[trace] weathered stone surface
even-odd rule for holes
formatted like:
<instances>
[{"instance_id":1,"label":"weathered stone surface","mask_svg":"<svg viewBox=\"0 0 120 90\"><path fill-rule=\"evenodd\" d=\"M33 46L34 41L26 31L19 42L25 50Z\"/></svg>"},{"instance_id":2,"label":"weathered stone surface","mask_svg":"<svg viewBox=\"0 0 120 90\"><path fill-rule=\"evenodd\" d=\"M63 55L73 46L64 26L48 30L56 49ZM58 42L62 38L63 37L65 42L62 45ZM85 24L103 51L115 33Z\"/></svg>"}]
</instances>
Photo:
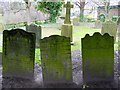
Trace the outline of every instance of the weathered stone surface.
<instances>
[{"instance_id":1,"label":"weathered stone surface","mask_svg":"<svg viewBox=\"0 0 120 90\"><path fill-rule=\"evenodd\" d=\"M106 21L106 22L102 24L101 34L103 34L107 33L112 36L114 36L114 40L116 41L117 28L117 24L111 21Z\"/></svg>"},{"instance_id":2,"label":"weathered stone surface","mask_svg":"<svg viewBox=\"0 0 120 90\"><path fill-rule=\"evenodd\" d=\"M64 24L71 24L70 17L70 9L74 7L73 6L70 2L66 2L68 3L63 6L66 8L66 14Z\"/></svg>"},{"instance_id":3,"label":"weathered stone surface","mask_svg":"<svg viewBox=\"0 0 120 90\"><path fill-rule=\"evenodd\" d=\"M80 22L79 17L75 17L74 19L73 17L73 25L79 26L77 25L81 24L78 22Z\"/></svg>"},{"instance_id":4,"label":"weathered stone surface","mask_svg":"<svg viewBox=\"0 0 120 90\"><path fill-rule=\"evenodd\" d=\"M64 24L62 25L61 36L71 37L70 38L71 43L73 40L73 25L69 24Z\"/></svg>"},{"instance_id":5,"label":"weathered stone surface","mask_svg":"<svg viewBox=\"0 0 120 90\"><path fill-rule=\"evenodd\" d=\"M41 26L36 26L38 25L31 24L30 26L26 26L26 31L35 33L36 35L36 47L40 47L40 45L39 41L41 38Z\"/></svg>"},{"instance_id":6,"label":"weathered stone surface","mask_svg":"<svg viewBox=\"0 0 120 90\"><path fill-rule=\"evenodd\" d=\"M4 29L4 26L1 22L0 24L0 31L1 33Z\"/></svg>"},{"instance_id":7,"label":"weathered stone surface","mask_svg":"<svg viewBox=\"0 0 120 90\"><path fill-rule=\"evenodd\" d=\"M70 4L70 2L67 2L67 4L63 6L66 7L66 15L64 23L62 26L61 31L61 36L63 36L70 37L70 41L73 42L72 34L74 33L72 33L73 27L72 23L71 25L70 16L70 9L74 7L72 6L74 5Z\"/></svg>"},{"instance_id":8,"label":"weathered stone surface","mask_svg":"<svg viewBox=\"0 0 120 90\"><path fill-rule=\"evenodd\" d=\"M43 80L44 84L48 84L51 83L55 84L60 83L71 83L72 81L72 67L71 56L71 52L70 39L66 37L63 36L53 35L49 37L47 37L45 38L40 40L41 46L40 44L41 56L42 72L43 76Z\"/></svg>"},{"instance_id":9,"label":"weathered stone surface","mask_svg":"<svg viewBox=\"0 0 120 90\"><path fill-rule=\"evenodd\" d=\"M16 77L32 79L32 78L34 74L34 69L35 53L35 34L33 33L29 33L21 29L13 29L9 31L8 30L4 30L3 35L3 55L2 59L3 73L3 77Z\"/></svg>"},{"instance_id":10,"label":"weathered stone surface","mask_svg":"<svg viewBox=\"0 0 120 90\"><path fill-rule=\"evenodd\" d=\"M2 52L0 52L0 65L2 65Z\"/></svg>"},{"instance_id":11,"label":"weathered stone surface","mask_svg":"<svg viewBox=\"0 0 120 90\"><path fill-rule=\"evenodd\" d=\"M95 21L95 28L102 28L102 22L100 20L96 20L98 21Z\"/></svg>"},{"instance_id":12,"label":"weathered stone surface","mask_svg":"<svg viewBox=\"0 0 120 90\"><path fill-rule=\"evenodd\" d=\"M107 34L102 35L99 33L94 33L94 35L93 36L89 36L88 34L83 38L82 39L82 57L83 73L83 82L86 83L98 82L102 81L104 82L105 80L105 82L109 81L113 81L114 77L114 41L113 37L106 33Z\"/></svg>"}]
</instances>

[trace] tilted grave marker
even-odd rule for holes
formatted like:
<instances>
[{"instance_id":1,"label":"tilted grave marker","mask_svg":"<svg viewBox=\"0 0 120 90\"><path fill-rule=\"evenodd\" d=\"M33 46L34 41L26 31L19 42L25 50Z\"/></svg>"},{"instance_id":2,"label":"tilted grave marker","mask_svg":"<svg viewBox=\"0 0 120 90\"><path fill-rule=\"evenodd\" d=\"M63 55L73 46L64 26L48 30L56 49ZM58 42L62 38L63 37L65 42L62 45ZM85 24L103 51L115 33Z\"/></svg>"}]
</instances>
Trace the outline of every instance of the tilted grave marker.
<instances>
[{"instance_id":1,"label":"tilted grave marker","mask_svg":"<svg viewBox=\"0 0 120 90\"><path fill-rule=\"evenodd\" d=\"M26 26L26 31L35 33L36 35L36 47L40 47L40 45L39 41L41 38L41 26L38 26L34 24L30 24L32 25Z\"/></svg>"},{"instance_id":2,"label":"tilted grave marker","mask_svg":"<svg viewBox=\"0 0 120 90\"><path fill-rule=\"evenodd\" d=\"M97 32L96 34L95 32L93 36L89 36L88 34L83 38L82 39L82 57L83 73L83 82L86 83L96 82L103 81L107 82L108 81L113 81L114 77L114 38L108 34L107 33L103 35L101 35L101 34Z\"/></svg>"},{"instance_id":3,"label":"tilted grave marker","mask_svg":"<svg viewBox=\"0 0 120 90\"><path fill-rule=\"evenodd\" d=\"M34 69L35 53L35 34L33 33L29 33L21 29L13 29L9 31L8 30L4 30L3 35L3 52L2 59L3 73L3 77L19 77L31 79L33 77L34 73Z\"/></svg>"},{"instance_id":4,"label":"tilted grave marker","mask_svg":"<svg viewBox=\"0 0 120 90\"><path fill-rule=\"evenodd\" d=\"M114 36L114 41L116 41L117 28L117 24L111 21L106 21L106 22L102 24L101 34L102 33L103 34L107 33L112 36Z\"/></svg>"},{"instance_id":5,"label":"tilted grave marker","mask_svg":"<svg viewBox=\"0 0 120 90\"><path fill-rule=\"evenodd\" d=\"M41 62L42 66L43 80L44 84L48 84L53 83L51 84L64 83L71 83L72 81L72 68L71 57L71 53L70 38L62 36L55 35L51 35L53 36L47 37L45 38L40 40L41 46L40 44L41 56Z\"/></svg>"}]
</instances>

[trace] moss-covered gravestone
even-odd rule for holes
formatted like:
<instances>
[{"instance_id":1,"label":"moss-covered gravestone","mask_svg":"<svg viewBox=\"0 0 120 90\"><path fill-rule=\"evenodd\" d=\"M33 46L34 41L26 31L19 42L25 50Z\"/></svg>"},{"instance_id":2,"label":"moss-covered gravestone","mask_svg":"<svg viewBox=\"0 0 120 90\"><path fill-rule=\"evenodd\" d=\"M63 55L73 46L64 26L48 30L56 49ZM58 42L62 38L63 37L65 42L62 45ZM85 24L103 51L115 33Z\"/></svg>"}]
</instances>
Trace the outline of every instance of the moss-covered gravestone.
<instances>
[{"instance_id":1,"label":"moss-covered gravestone","mask_svg":"<svg viewBox=\"0 0 120 90\"><path fill-rule=\"evenodd\" d=\"M67 83L71 83L72 81L72 69L71 56L71 52L70 39L67 37L55 35L51 35L53 36L47 37L45 38L40 40L41 59L42 68L43 80L44 84L50 84Z\"/></svg>"},{"instance_id":2,"label":"moss-covered gravestone","mask_svg":"<svg viewBox=\"0 0 120 90\"><path fill-rule=\"evenodd\" d=\"M100 20L96 20L95 23L95 28L102 28L102 22Z\"/></svg>"},{"instance_id":3,"label":"moss-covered gravestone","mask_svg":"<svg viewBox=\"0 0 120 90\"><path fill-rule=\"evenodd\" d=\"M73 39L73 34L72 36L73 32L72 34L73 30L73 25L71 24L70 17L70 9L74 7L72 6L74 5L70 4L70 2L67 2L67 4L63 6L66 7L66 14L64 24L62 25L61 34L63 36L70 37L70 40L72 43Z\"/></svg>"},{"instance_id":4,"label":"moss-covered gravestone","mask_svg":"<svg viewBox=\"0 0 120 90\"><path fill-rule=\"evenodd\" d=\"M4 30L3 35L3 51L2 60L3 72L2 70L3 74L3 77L18 77L32 79L32 78L34 74L34 69L35 53L35 34L33 33L29 33L21 29L13 29L9 31L8 30Z\"/></svg>"},{"instance_id":5,"label":"moss-covered gravestone","mask_svg":"<svg viewBox=\"0 0 120 90\"><path fill-rule=\"evenodd\" d=\"M2 52L0 52L0 65L2 65Z\"/></svg>"},{"instance_id":6,"label":"moss-covered gravestone","mask_svg":"<svg viewBox=\"0 0 120 90\"><path fill-rule=\"evenodd\" d=\"M114 36L114 41L116 41L117 28L117 24L111 21L106 21L106 22L102 24L101 34L103 34L107 33L112 36Z\"/></svg>"},{"instance_id":7,"label":"moss-covered gravestone","mask_svg":"<svg viewBox=\"0 0 120 90\"><path fill-rule=\"evenodd\" d=\"M79 17L75 17L74 19L73 17L73 25L74 25L78 26L80 21L79 19L81 19Z\"/></svg>"},{"instance_id":8,"label":"moss-covered gravestone","mask_svg":"<svg viewBox=\"0 0 120 90\"><path fill-rule=\"evenodd\" d=\"M94 35L93 36L89 36L88 34L83 38L82 39L82 61L83 69L82 67L83 71L83 81L85 84L98 82L104 81L106 82L113 81L114 79L114 41L113 37L106 33L107 34L102 35L99 33L94 33Z\"/></svg>"},{"instance_id":9,"label":"moss-covered gravestone","mask_svg":"<svg viewBox=\"0 0 120 90\"><path fill-rule=\"evenodd\" d=\"M3 32L4 28L4 26L1 22L0 24L0 32Z\"/></svg>"},{"instance_id":10,"label":"moss-covered gravestone","mask_svg":"<svg viewBox=\"0 0 120 90\"><path fill-rule=\"evenodd\" d=\"M41 38L41 26L38 26L34 24L30 24L32 25L26 26L26 31L35 33L36 35L36 47L40 47L40 45L39 41Z\"/></svg>"}]
</instances>

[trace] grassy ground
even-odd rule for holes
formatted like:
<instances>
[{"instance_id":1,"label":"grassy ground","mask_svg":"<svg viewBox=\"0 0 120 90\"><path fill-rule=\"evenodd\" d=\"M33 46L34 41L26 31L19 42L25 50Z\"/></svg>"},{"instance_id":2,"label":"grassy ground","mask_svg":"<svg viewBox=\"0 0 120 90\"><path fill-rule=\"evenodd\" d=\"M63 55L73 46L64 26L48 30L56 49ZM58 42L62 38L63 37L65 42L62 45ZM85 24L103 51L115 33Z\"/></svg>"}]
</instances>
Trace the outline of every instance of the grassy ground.
<instances>
[{"instance_id":1,"label":"grassy ground","mask_svg":"<svg viewBox=\"0 0 120 90\"><path fill-rule=\"evenodd\" d=\"M74 45L71 46L71 50L73 51L74 50L79 50L77 49L81 50L81 38L84 38L86 34L94 35L92 34L95 32L100 32L100 29L96 29L87 27L82 27L84 26L80 27L82 26L74 26L73 29L73 37ZM61 34L61 30L59 30L59 28L54 24L50 25L42 25L42 38L47 37L51 35L60 35ZM36 63L39 63L40 65L40 49L36 49L35 52L35 59ZM113 45L115 46L115 50L119 49L117 48L118 42L117 42ZM2 47L0 47L0 52L2 52ZM0 42L2 39L2 37L0 37Z\"/></svg>"}]
</instances>

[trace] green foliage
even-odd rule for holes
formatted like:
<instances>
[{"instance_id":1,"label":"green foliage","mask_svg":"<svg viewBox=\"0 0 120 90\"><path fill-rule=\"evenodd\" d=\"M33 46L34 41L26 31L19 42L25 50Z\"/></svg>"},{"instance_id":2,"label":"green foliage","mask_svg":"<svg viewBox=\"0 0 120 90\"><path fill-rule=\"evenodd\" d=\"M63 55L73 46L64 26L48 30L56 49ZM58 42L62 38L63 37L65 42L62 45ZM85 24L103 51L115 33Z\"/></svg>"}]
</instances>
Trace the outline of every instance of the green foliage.
<instances>
[{"instance_id":1,"label":"green foliage","mask_svg":"<svg viewBox=\"0 0 120 90\"><path fill-rule=\"evenodd\" d=\"M120 24L120 16L118 16L117 25Z\"/></svg>"},{"instance_id":2,"label":"green foliage","mask_svg":"<svg viewBox=\"0 0 120 90\"><path fill-rule=\"evenodd\" d=\"M106 18L107 17L103 14L100 14L98 17L98 18L101 22L105 22Z\"/></svg>"},{"instance_id":3,"label":"green foliage","mask_svg":"<svg viewBox=\"0 0 120 90\"><path fill-rule=\"evenodd\" d=\"M43 0L40 2L39 0L37 3L36 9L42 11L42 12L50 14L49 21L52 22L56 22L57 15L58 17L60 15L61 7L63 3L64 2L48 2ZM43 1L44 1L44 2L43 3Z\"/></svg>"},{"instance_id":4,"label":"green foliage","mask_svg":"<svg viewBox=\"0 0 120 90\"><path fill-rule=\"evenodd\" d=\"M113 22L117 22L118 18L118 16L112 16L112 20Z\"/></svg>"},{"instance_id":5,"label":"green foliage","mask_svg":"<svg viewBox=\"0 0 120 90\"><path fill-rule=\"evenodd\" d=\"M87 22L95 22L94 18L87 18Z\"/></svg>"},{"instance_id":6,"label":"green foliage","mask_svg":"<svg viewBox=\"0 0 120 90\"><path fill-rule=\"evenodd\" d=\"M80 13L80 22L83 22L84 20L84 14L82 10Z\"/></svg>"}]
</instances>

